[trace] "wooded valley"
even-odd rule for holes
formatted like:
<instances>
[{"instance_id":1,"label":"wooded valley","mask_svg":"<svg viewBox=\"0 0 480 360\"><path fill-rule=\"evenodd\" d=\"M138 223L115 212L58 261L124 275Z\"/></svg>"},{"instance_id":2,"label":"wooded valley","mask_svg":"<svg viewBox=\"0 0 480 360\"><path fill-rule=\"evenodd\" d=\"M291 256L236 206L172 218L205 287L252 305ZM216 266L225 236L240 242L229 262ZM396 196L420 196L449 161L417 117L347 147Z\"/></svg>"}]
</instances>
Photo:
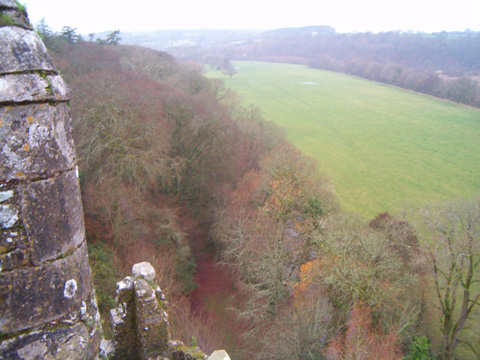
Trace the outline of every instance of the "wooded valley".
<instances>
[{"instance_id":1,"label":"wooded valley","mask_svg":"<svg viewBox=\"0 0 480 360\"><path fill-rule=\"evenodd\" d=\"M169 298L174 337L199 345L205 352L225 347L233 359L477 359L479 355L480 261L480 201L479 197L434 205L403 217L382 212L366 223L357 215L341 210L328 178L318 174L317 164L289 143L280 127L264 120L258 108L246 105L221 80L204 78L201 65L179 62L166 53L139 47L78 41L50 33L41 34L72 92L71 108L78 156L89 252L97 294L104 321L113 303L115 283L129 273L133 263L149 260L157 271L157 281Z\"/></svg>"},{"instance_id":2,"label":"wooded valley","mask_svg":"<svg viewBox=\"0 0 480 360\"><path fill-rule=\"evenodd\" d=\"M364 33L337 33L333 28L326 26L306 26L308 27L280 29L256 34L245 34L244 40L219 41L202 46L193 44L186 46L175 46L167 50L180 59L205 63L215 67L222 67L223 57L237 60L264 61L306 65L316 68L344 73L380 82L478 107L480 106L479 66L480 33L472 31L430 33L398 32Z\"/></svg>"}]
</instances>

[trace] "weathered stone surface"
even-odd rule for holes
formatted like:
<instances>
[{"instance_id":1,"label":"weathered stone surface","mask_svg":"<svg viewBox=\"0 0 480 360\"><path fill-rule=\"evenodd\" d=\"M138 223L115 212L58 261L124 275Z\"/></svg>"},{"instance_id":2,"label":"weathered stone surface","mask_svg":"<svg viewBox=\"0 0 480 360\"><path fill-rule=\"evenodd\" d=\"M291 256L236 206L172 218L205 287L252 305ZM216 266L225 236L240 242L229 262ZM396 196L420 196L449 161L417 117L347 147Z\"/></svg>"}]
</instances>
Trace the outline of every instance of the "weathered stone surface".
<instances>
[{"instance_id":1,"label":"weathered stone surface","mask_svg":"<svg viewBox=\"0 0 480 360\"><path fill-rule=\"evenodd\" d=\"M216 350L206 359L209 360L231 360L228 354L225 350Z\"/></svg>"},{"instance_id":2,"label":"weathered stone surface","mask_svg":"<svg viewBox=\"0 0 480 360\"><path fill-rule=\"evenodd\" d=\"M20 9L18 3L14 0L0 0L0 9L1 13L0 22L0 27L13 25L32 30L32 27L28 19L25 9Z\"/></svg>"},{"instance_id":3,"label":"weathered stone surface","mask_svg":"<svg viewBox=\"0 0 480 360\"><path fill-rule=\"evenodd\" d=\"M36 331L5 341L0 344L0 359L19 360L61 360L70 359L68 360L92 359L93 355L88 348L90 335L87 326L80 322L71 327L64 327L60 326L47 330L42 330Z\"/></svg>"},{"instance_id":4,"label":"weathered stone surface","mask_svg":"<svg viewBox=\"0 0 480 360\"><path fill-rule=\"evenodd\" d=\"M102 339L101 334L101 320L95 294L95 290L91 292L89 301L83 302L80 311L80 318L82 323L86 325L89 335L87 351L85 353L85 359L90 359L95 355L99 353L100 343Z\"/></svg>"},{"instance_id":5,"label":"weathered stone surface","mask_svg":"<svg viewBox=\"0 0 480 360\"><path fill-rule=\"evenodd\" d=\"M16 27L9 26L0 28L0 57L2 60L0 63L0 74L4 74L9 73L25 71L55 71L54 65L43 43L40 38L35 32Z\"/></svg>"},{"instance_id":6,"label":"weathered stone surface","mask_svg":"<svg viewBox=\"0 0 480 360\"><path fill-rule=\"evenodd\" d=\"M125 279L117 283L116 308L111 310L110 309L111 323L113 331L113 339L115 350L115 354L111 358L115 360L132 359L138 359L139 352L135 316L135 301L133 287L133 278L127 276Z\"/></svg>"},{"instance_id":7,"label":"weathered stone surface","mask_svg":"<svg viewBox=\"0 0 480 360\"><path fill-rule=\"evenodd\" d=\"M143 263L138 263L132 266L132 273L133 277L138 278L142 277L143 278L148 281L153 281L155 278L155 270L151 264L147 262L141 262Z\"/></svg>"},{"instance_id":8,"label":"weathered stone surface","mask_svg":"<svg viewBox=\"0 0 480 360\"><path fill-rule=\"evenodd\" d=\"M174 340L169 342L170 349L171 353L171 360L203 360L208 357L197 347L193 348L194 347L187 347L182 341Z\"/></svg>"},{"instance_id":9,"label":"weathered stone surface","mask_svg":"<svg viewBox=\"0 0 480 360\"><path fill-rule=\"evenodd\" d=\"M23 266L27 266L30 264L29 259L27 252L24 247L22 248L19 247L5 254L0 255L0 272L5 271L9 271Z\"/></svg>"},{"instance_id":10,"label":"weathered stone surface","mask_svg":"<svg viewBox=\"0 0 480 360\"><path fill-rule=\"evenodd\" d=\"M135 291L137 331L142 359L156 358L158 356L167 357L169 354L169 347L168 343L170 339L168 318L167 314L157 299L155 291L149 283L142 278L136 278L134 285Z\"/></svg>"},{"instance_id":11,"label":"weathered stone surface","mask_svg":"<svg viewBox=\"0 0 480 360\"><path fill-rule=\"evenodd\" d=\"M17 9L18 6L15 0L0 0L0 7L11 8Z\"/></svg>"},{"instance_id":12,"label":"weathered stone surface","mask_svg":"<svg viewBox=\"0 0 480 360\"><path fill-rule=\"evenodd\" d=\"M10 195L0 205L0 227L5 230L0 232L0 269L9 270L30 264L39 265L44 262L52 260L78 247L84 240L85 234L80 190L75 170L71 170L54 178L32 182L26 182L11 186L8 190L2 192Z\"/></svg>"},{"instance_id":13,"label":"weathered stone surface","mask_svg":"<svg viewBox=\"0 0 480 360\"><path fill-rule=\"evenodd\" d=\"M5 230L0 232L0 268L4 271L31 264L39 265L46 261L52 260L78 247L84 241L85 235L80 189L75 169L54 178L32 182L26 182L15 185L10 185L10 189L1 192L5 199L0 205L0 227Z\"/></svg>"},{"instance_id":14,"label":"weathered stone surface","mask_svg":"<svg viewBox=\"0 0 480 360\"><path fill-rule=\"evenodd\" d=\"M7 106L0 109L0 163L4 166L0 167L0 179L5 180L35 179L41 176L44 177L57 172L72 169L75 165L75 155L71 124L70 113L67 105L63 103L55 104L44 103L15 106Z\"/></svg>"},{"instance_id":15,"label":"weathered stone surface","mask_svg":"<svg viewBox=\"0 0 480 360\"><path fill-rule=\"evenodd\" d=\"M8 271L18 267L30 265L29 249L29 245L25 229L22 224L21 218L21 210L20 201L15 185L4 185L0 185L0 206L7 206L11 209L15 209L16 216L18 218L13 225L9 227L5 226L8 216L0 215L3 226L0 226L0 271ZM11 225L12 221L6 225Z\"/></svg>"},{"instance_id":16,"label":"weathered stone surface","mask_svg":"<svg viewBox=\"0 0 480 360\"><path fill-rule=\"evenodd\" d=\"M3 254L7 253L10 251L14 250L16 246L18 234L18 232L14 231L2 231L0 234L0 255Z\"/></svg>"},{"instance_id":17,"label":"weathered stone surface","mask_svg":"<svg viewBox=\"0 0 480 360\"><path fill-rule=\"evenodd\" d=\"M112 341L110 340L101 339L100 346L100 356L104 358L109 359L114 354L115 350L115 348Z\"/></svg>"},{"instance_id":18,"label":"weathered stone surface","mask_svg":"<svg viewBox=\"0 0 480 360\"><path fill-rule=\"evenodd\" d=\"M6 205L0 205L0 227L4 229L8 229L13 227L15 225L19 218L18 217L18 210L15 206L8 204Z\"/></svg>"},{"instance_id":19,"label":"weathered stone surface","mask_svg":"<svg viewBox=\"0 0 480 360\"><path fill-rule=\"evenodd\" d=\"M48 260L54 259L80 245L84 240L85 235L83 213L79 184L75 171L70 171L55 178L23 184L18 186L21 202L21 208L23 224L26 229L29 241L31 245L31 260L34 265L38 265Z\"/></svg>"},{"instance_id":20,"label":"weathered stone surface","mask_svg":"<svg viewBox=\"0 0 480 360\"><path fill-rule=\"evenodd\" d=\"M100 342L100 318L92 286L85 239L84 226L71 126L70 113L68 109L69 89L57 72L40 38L31 29L24 7L14 0L0 0L0 293L0 359L74 359L93 360L98 354Z\"/></svg>"},{"instance_id":21,"label":"weathered stone surface","mask_svg":"<svg viewBox=\"0 0 480 360\"><path fill-rule=\"evenodd\" d=\"M40 267L20 269L8 272L0 272L0 288L5 290L0 293L0 332L12 333L31 328L52 321L65 321L74 322L82 316L82 308L89 299L92 291L90 279L91 275L87 257L86 245L83 246L65 258L52 262Z\"/></svg>"},{"instance_id":22,"label":"weathered stone surface","mask_svg":"<svg viewBox=\"0 0 480 360\"><path fill-rule=\"evenodd\" d=\"M10 199L13 197L13 190L9 190L1 191L0 189L0 203L1 203Z\"/></svg>"},{"instance_id":23,"label":"weathered stone surface","mask_svg":"<svg viewBox=\"0 0 480 360\"><path fill-rule=\"evenodd\" d=\"M155 269L148 263L141 263L133 266L132 271L135 277L127 277L117 284L116 308L111 310L112 327L114 334L115 354L113 359L153 359L169 357L170 352L169 343L170 338L168 316L165 310L165 298L159 287L152 284L145 279L155 279Z\"/></svg>"},{"instance_id":24,"label":"weathered stone surface","mask_svg":"<svg viewBox=\"0 0 480 360\"><path fill-rule=\"evenodd\" d=\"M37 73L23 73L21 74L14 74L0 75L0 103L14 103L31 102L54 101L69 101L69 89L63 79L58 75L44 75Z\"/></svg>"}]
</instances>

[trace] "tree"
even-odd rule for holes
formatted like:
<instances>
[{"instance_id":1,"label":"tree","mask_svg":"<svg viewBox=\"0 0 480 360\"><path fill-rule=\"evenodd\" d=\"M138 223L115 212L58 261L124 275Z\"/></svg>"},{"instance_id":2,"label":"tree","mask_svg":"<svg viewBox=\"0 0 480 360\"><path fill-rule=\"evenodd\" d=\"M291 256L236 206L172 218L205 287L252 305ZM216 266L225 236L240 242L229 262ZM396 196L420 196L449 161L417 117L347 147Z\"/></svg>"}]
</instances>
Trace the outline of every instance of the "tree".
<instances>
[{"instance_id":1,"label":"tree","mask_svg":"<svg viewBox=\"0 0 480 360\"><path fill-rule=\"evenodd\" d=\"M442 360L453 359L455 350L459 343L463 343L478 356L478 349L474 349L473 342L469 341L463 336L469 328L469 323L473 323L474 313L480 306L480 198L467 201L452 202L445 207L428 213L425 219L430 231L430 242L436 246L430 253L433 272L433 279L438 303L441 313L442 346L440 356Z\"/></svg>"},{"instance_id":2,"label":"tree","mask_svg":"<svg viewBox=\"0 0 480 360\"><path fill-rule=\"evenodd\" d=\"M232 76L236 74L236 71L231 62L229 59L224 59L223 66L223 73L231 78Z\"/></svg>"},{"instance_id":3,"label":"tree","mask_svg":"<svg viewBox=\"0 0 480 360\"><path fill-rule=\"evenodd\" d=\"M466 77L462 77L455 80L446 83L443 89L443 96L448 99L461 103L470 104L474 103L475 97L479 91L478 86L476 80Z\"/></svg>"},{"instance_id":4,"label":"tree","mask_svg":"<svg viewBox=\"0 0 480 360\"><path fill-rule=\"evenodd\" d=\"M77 29L76 28L72 28L69 26L65 26L62 28L62 32L60 34L61 37L65 39L68 43L72 44L77 42L82 38L76 32Z\"/></svg>"},{"instance_id":5,"label":"tree","mask_svg":"<svg viewBox=\"0 0 480 360\"><path fill-rule=\"evenodd\" d=\"M106 39L106 44L111 45L118 45L121 39L120 35L119 37L120 31L121 30L115 30L109 34Z\"/></svg>"},{"instance_id":6,"label":"tree","mask_svg":"<svg viewBox=\"0 0 480 360\"><path fill-rule=\"evenodd\" d=\"M118 45L121 39L120 35L119 37L120 31L121 30L115 30L108 35L107 35L106 39L103 39L97 38L97 42L104 45Z\"/></svg>"},{"instance_id":7,"label":"tree","mask_svg":"<svg viewBox=\"0 0 480 360\"><path fill-rule=\"evenodd\" d=\"M395 331L391 331L386 334L380 328L373 326L372 316L370 308L362 302L357 302L354 306L347 324L347 329L344 335L342 334L330 341L326 353L326 360L333 360L401 360L400 342Z\"/></svg>"},{"instance_id":8,"label":"tree","mask_svg":"<svg viewBox=\"0 0 480 360\"><path fill-rule=\"evenodd\" d=\"M35 27L35 30L42 40L44 41L54 35L51 29L46 23L45 18L42 18L37 24Z\"/></svg>"}]
</instances>

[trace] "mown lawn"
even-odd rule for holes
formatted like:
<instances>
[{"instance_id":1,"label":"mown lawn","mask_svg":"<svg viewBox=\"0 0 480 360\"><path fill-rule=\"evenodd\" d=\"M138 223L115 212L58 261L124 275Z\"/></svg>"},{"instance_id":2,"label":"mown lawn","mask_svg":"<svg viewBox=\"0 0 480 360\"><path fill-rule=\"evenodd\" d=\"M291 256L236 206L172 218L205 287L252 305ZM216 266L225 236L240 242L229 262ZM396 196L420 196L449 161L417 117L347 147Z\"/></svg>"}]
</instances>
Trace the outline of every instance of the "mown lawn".
<instances>
[{"instance_id":1,"label":"mown lawn","mask_svg":"<svg viewBox=\"0 0 480 360\"><path fill-rule=\"evenodd\" d=\"M266 120L271 120L284 128L290 141L304 152L318 161L321 172L328 176L344 209L371 217L380 212L387 211L393 212L408 205L419 206L433 201L470 196L480 193L480 110L454 104L385 85L341 74L308 68L296 65L239 61L233 64L238 67L237 74L230 79L219 71L207 71L206 76L222 78L228 87L240 94L246 104L252 103L261 109Z\"/></svg>"}]
</instances>

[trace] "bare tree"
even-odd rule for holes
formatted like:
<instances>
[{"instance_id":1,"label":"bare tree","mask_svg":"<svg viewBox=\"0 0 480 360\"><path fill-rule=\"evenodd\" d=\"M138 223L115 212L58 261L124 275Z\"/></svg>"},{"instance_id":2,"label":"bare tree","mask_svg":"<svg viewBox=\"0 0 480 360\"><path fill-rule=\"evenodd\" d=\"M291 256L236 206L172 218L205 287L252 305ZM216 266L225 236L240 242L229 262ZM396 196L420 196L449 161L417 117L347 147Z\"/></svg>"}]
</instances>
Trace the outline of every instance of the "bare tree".
<instances>
[{"instance_id":1,"label":"bare tree","mask_svg":"<svg viewBox=\"0 0 480 360\"><path fill-rule=\"evenodd\" d=\"M433 279L438 303L441 313L442 346L440 356L442 360L453 359L455 350L458 344L462 343L478 356L478 349L474 347L475 342L467 340L465 336L466 330L476 330L469 327L478 316L474 315L480 306L480 197L473 200L450 203L444 208L427 213L425 219L429 229L429 235L435 248L430 251L433 269Z\"/></svg>"}]
</instances>

